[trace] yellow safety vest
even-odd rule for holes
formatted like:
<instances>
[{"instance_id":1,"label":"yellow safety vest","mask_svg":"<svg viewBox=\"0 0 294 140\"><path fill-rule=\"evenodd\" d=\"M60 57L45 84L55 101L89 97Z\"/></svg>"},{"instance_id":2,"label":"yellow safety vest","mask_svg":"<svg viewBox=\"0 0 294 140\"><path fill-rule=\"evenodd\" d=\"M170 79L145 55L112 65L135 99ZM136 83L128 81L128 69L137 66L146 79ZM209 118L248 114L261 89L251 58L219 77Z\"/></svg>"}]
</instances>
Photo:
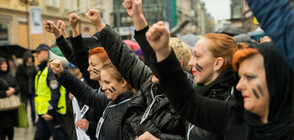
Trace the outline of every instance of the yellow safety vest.
<instances>
[{"instance_id":1,"label":"yellow safety vest","mask_svg":"<svg viewBox=\"0 0 294 140\"><path fill-rule=\"evenodd\" d=\"M48 67L46 67L43 71L39 71L35 78L35 91L36 95L35 100L35 107L37 114L41 115L46 114L47 114L49 105L50 105L49 101L51 100L51 91L47 83ZM60 88L60 97L58 103L58 108L57 112L64 115L65 113L66 115L66 97L65 99L66 93L65 89L62 85Z\"/></svg>"}]
</instances>

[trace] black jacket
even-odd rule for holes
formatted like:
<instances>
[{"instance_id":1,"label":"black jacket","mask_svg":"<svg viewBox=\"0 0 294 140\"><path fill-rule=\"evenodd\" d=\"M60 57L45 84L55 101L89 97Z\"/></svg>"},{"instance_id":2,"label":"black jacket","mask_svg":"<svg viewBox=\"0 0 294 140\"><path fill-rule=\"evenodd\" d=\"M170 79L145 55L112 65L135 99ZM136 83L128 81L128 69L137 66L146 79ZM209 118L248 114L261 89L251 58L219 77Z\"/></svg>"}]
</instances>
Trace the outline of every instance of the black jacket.
<instances>
[{"instance_id":1,"label":"black jacket","mask_svg":"<svg viewBox=\"0 0 294 140\"><path fill-rule=\"evenodd\" d=\"M236 83L237 85L238 79L235 73L231 70L224 70L214 81L207 85L199 85L194 89L197 90L197 94L211 98L221 100L226 102L227 101L234 101L236 100L235 96L236 94L240 95L240 91L239 93L235 88ZM206 140L211 140L222 139L222 137L217 137L216 134L206 131L196 126L189 124L187 126L187 137L189 137L189 139Z\"/></svg>"},{"instance_id":2,"label":"black jacket","mask_svg":"<svg viewBox=\"0 0 294 140\"><path fill-rule=\"evenodd\" d=\"M190 85L188 80L186 80L185 75L180 66L173 51L171 54L164 60L160 62L156 62L155 54L152 58L152 70L156 71L156 73L160 80L160 84L164 90L171 103L177 111L179 113L188 121L204 129L215 133L220 137L222 137L226 140L233 140L237 139L241 140L248 139L289 139L291 135L293 123L291 117L291 107L288 105L291 104L291 90L292 90L290 81L294 81L291 78L292 74L289 67L285 67L285 63L280 56L277 61L277 53L269 53L264 62L266 73L267 84L274 85L272 86L268 86L270 92L270 96L275 96L275 98L270 98L270 102L275 104L269 108L269 119L267 124L262 124L256 115L254 117L250 117L249 112L245 111L242 105L240 104L229 102L225 102L204 97L197 93L197 90ZM271 92L271 89L276 89L277 84L281 89L288 89L284 94L277 93L278 90ZM279 80L272 80L275 79L282 79L287 80L288 84L278 84ZM251 119L255 119L255 123L250 123ZM260 47L265 50L271 47ZM281 74L277 74L282 70L285 73ZM271 110L272 107L278 110Z\"/></svg>"},{"instance_id":3,"label":"black jacket","mask_svg":"<svg viewBox=\"0 0 294 140\"><path fill-rule=\"evenodd\" d=\"M201 96L206 96L210 98L222 100L227 101L234 101L235 99L235 95L236 89L235 91L234 87L238 80L235 75L236 75L232 70L228 70L221 73L218 79L206 86L201 85L197 85L196 87L199 92L197 93L203 95ZM186 138L201 140L211 140L220 139L214 134L194 126L195 125L186 124ZM143 29L139 31L135 31L135 37L136 39L139 43L141 47L143 54L145 58L145 63L150 66L150 58L153 53L154 55L154 52L147 41L145 35L149 28L148 26ZM193 79L193 77L194 76L190 77L188 76L192 76L186 72L185 72L189 80ZM152 71L155 72L156 74L156 71Z\"/></svg>"},{"instance_id":4,"label":"black jacket","mask_svg":"<svg viewBox=\"0 0 294 140\"><path fill-rule=\"evenodd\" d=\"M35 81L35 77L37 73L37 71L34 65L30 66L27 66L25 62L29 57L33 57L33 55L29 52L25 52L23 56L23 64L20 64L17 69L16 74L16 80L17 80L20 87L21 94L26 95L34 95L35 93L35 84L34 86Z\"/></svg>"},{"instance_id":5,"label":"black jacket","mask_svg":"<svg viewBox=\"0 0 294 140\"><path fill-rule=\"evenodd\" d=\"M151 73L147 66L139 59L135 55L127 46L121 39L121 38L112 28L107 25L101 32L98 32L92 37L102 44L112 62L116 67L121 74L131 86L137 90L141 91L145 95L148 107L154 99L154 103L151 110L151 111L148 115L147 119L139 125L139 128L137 128L137 136L139 136L146 131L148 131L155 136L162 139L183 139L185 135L185 129L184 122L171 106L160 88L158 88L158 85L154 85L151 80ZM141 120L142 116L138 116L137 119ZM160 96L158 97L155 100L155 96Z\"/></svg>"},{"instance_id":6,"label":"black jacket","mask_svg":"<svg viewBox=\"0 0 294 140\"><path fill-rule=\"evenodd\" d=\"M71 92L77 99L82 101L88 105L94 108L100 112L104 112L103 118L105 119L100 132L99 139L103 140L126 139L122 133L124 128L129 129L135 128L137 124L135 119L132 119L137 116L137 108L133 106L136 106L140 108L140 104L142 99L140 96L134 96L132 99L133 93L131 92L126 92L118 96L116 100L111 101L107 99L106 95L103 92L97 93L97 91L88 86L72 75L67 71L64 70L58 80L61 84ZM125 130L129 133L132 133L133 130ZM129 108L129 103L136 104L130 107Z\"/></svg>"},{"instance_id":7,"label":"black jacket","mask_svg":"<svg viewBox=\"0 0 294 140\"><path fill-rule=\"evenodd\" d=\"M3 98L7 97L6 90L8 90L8 87L11 87L15 89L15 91L14 95L17 95L19 91L19 86L17 82L13 76L9 73L9 70L5 71L1 71L0 69L0 99ZM13 109L15 110L1 111L0 112L0 128L12 128L17 125L18 121L17 116L17 109ZM0 57L0 64L4 61L6 61L7 62L5 58Z\"/></svg>"}]
</instances>

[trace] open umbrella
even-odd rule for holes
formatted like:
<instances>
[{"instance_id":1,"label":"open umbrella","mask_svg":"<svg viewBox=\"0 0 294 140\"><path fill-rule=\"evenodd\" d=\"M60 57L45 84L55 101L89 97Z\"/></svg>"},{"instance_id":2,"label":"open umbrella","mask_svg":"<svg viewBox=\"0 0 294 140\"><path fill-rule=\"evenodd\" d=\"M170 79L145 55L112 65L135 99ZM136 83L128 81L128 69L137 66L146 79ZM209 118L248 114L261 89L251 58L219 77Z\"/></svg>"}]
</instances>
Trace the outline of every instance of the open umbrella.
<instances>
[{"instance_id":1,"label":"open umbrella","mask_svg":"<svg viewBox=\"0 0 294 140\"><path fill-rule=\"evenodd\" d=\"M254 40L259 41L260 41L260 38L262 38L266 35L264 31L259 27L260 28L258 28L255 30L247 33L247 35L254 39Z\"/></svg>"},{"instance_id":2,"label":"open umbrella","mask_svg":"<svg viewBox=\"0 0 294 140\"><path fill-rule=\"evenodd\" d=\"M179 36L179 39L184 42L188 44L193 51L193 49L194 47L197 42L200 38L195 35L191 33L181 36Z\"/></svg>"},{"instance_id":3,"label":"open umbrella","mask_svg":"<svg viewBox=\"0 0 294 140\"><path fill-rule=\"evenodd\" d=\"M23 57L23 53L28 49L26 49L23 47L17 44L13 44L9 45L1 45L0 48L0 54L2 55L6 55L3 57L9 58L7 59L11 58L12 55L14 55L18 58L22 58Z\"/></svg>"},{"instance_id":4,"label":"open umbrella","mask_svg":"<svg viewBox=\"0 0 294 140\"><path fill-rule=\"evenodd\" d=\"M129 46L131 49L132 50L134 51L140 48L138 43L134 41L130 40L123 40L127 46Z\"/></svg>"},{"instance_id":5,"label":"open umbrella","mask_svg":"<svg viewBox=\"0 0 294 140\"><path fill-rule=\"evenodd\" d=\"M229 35L233 37L234 36L241 34L245 34L246 32L240 29L232 27L224 27L222 28L221 28L215 32L217 33L221 33Z\"/></svg>"}]
</instances>

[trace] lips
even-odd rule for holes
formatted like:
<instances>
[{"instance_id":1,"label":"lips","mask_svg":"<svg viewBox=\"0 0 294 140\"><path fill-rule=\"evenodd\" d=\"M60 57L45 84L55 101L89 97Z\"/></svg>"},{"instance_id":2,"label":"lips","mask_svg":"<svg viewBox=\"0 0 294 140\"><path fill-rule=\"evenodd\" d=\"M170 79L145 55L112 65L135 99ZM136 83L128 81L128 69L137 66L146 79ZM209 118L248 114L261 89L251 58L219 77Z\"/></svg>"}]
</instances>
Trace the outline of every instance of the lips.
<instances>
[{"instance_id":1,"label":"lips","mask_svg":"<svg viewBox=\"0 0 294 140\"><path fill-rule=\"evenodd\" d=\"M196 74L198 72L196 71L192 71L192 75Z\"/></svg>"},{"instance_id":2,"label":"lips","mask_svg":"<svg viewBox=\"0 0 294 140\"><path fill-rule=\"evenodd\" d=\"M250 97L248 96L242 95L242 96L244 100Z\"/></svg>"}]
</instances>

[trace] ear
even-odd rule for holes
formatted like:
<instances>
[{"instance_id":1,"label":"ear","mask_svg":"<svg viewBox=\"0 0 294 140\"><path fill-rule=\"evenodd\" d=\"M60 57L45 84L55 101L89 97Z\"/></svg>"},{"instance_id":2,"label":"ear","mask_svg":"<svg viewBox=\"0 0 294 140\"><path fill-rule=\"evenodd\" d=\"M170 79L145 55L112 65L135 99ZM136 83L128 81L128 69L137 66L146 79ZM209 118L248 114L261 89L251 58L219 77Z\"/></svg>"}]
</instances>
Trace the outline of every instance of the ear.
<instances>
[{"instance_id":1,"label":"ear","mask_svg":"<svg viewBox=\"0 0 294 140\"><path fill-rule=\"evenodd\" d=\"M214 67L215 71L217 71L222 68L222 67L224 64L224 58L222 57L217 57L215 62Z\"/></svg>"},{"instance_id":2,"label":"ear","mask_svg":"<svg viewBox=\"0 0 294 140\"><path fill-rule=\"evenodd\" d=\"M124 78L121 80L122 86L123 88L128 86L126 85L128 84Z\"/></svg>"},{"instance_id":3,"label":"ear","mask_svg":"<svg viewBox=\"0 0 294 140\"><path fill-rule=\"evenodd\" d=\"M180 59L179 61L182 69L183 69L183 63Z\"/></svg>"}]
</instances>

